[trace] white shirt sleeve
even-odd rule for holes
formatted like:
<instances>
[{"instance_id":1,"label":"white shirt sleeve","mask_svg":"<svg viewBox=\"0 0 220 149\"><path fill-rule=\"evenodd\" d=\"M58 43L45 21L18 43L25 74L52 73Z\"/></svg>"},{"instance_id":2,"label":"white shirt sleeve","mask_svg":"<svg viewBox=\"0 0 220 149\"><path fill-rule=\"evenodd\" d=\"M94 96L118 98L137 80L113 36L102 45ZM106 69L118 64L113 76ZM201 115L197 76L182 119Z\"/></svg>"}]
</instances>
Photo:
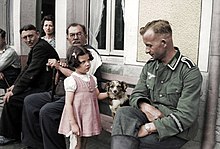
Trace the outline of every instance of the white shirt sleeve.
<instances>
[{"instance_id":1,"label":"white shirt sleeve","mask_svg":"<svg viewBox=\"0 0 220 149\"><path fill-rule=\"evenodd\" d=\"M0 71L2 71L8 67L12 65L15 60L14 54L15 56L15 51L12 49L10 48L8 49L2 54L1 53L0 60Z\"/></svg>"},{"instance_id":2,"label":"white shirt sleeve","mask_svg":"<svg viewBox=\"0 0 220 149\"><path fill-rule=\"evenodd\" d=\"M91 75L93 78L95 82L95 87L98 88L97 82L97 78L93 75Z\"/></svg>"},{"instance_id":3,"label":"white shirt sleeve","mask_svg":"<svg viewBox=\"0 0 220 149\"><path fill-rule=\"evenodd\" d=\"M74 72L71 74L72 75L68 77L64 80L64 87L65 91L74 92L75 92L75 91L77 87L76 81L75 80L72 76L73 75L77 75L79 77L83 80L85 81L89 81L88 79L88 75L79 75ZM95 83L95 87L97 88L98 87L97 82L97 78L93 75L89 75L94 79Z\"/></svg>"},{"instance_id":4,"label":"white shirt sleeve","mask_svg":"<svg viewBox=\"0 0 220 149\"><path fill-rule=\"evenodd\" d=\"M91 53L94 59L91 61L91 65L90 69L88 73L91 74L95 75L93 74L96 72L97 68L101 66L102 65L102 61L100 55L98 55L98 53L92 49L88 49Z\"/></svg>"},{"instance_id":5,"label":"white shirt sleeve","mask_svg":"<svg viewBox=\"0 0 220 149\"><path fill-rule=\"evenodd\" d=\"M65 91L74 92L75 92L76 88L76 83L75 79L71 76L67 77L64 81L64 87Z\"/></svg>"}]
</instances>

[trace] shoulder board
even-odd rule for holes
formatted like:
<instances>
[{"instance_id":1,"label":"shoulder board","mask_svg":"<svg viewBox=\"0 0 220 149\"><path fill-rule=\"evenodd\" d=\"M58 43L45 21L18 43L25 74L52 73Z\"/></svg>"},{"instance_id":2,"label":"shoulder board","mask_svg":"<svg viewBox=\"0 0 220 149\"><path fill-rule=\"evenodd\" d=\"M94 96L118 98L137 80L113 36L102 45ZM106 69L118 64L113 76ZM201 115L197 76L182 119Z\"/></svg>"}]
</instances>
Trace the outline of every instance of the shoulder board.
<instances>
[{"instance_id":1,"label":"shoulder board","mask_svg":"<svg viewBox=\"0 0 220 149\"><path fill-rule=\"evenodd\" d=\"M153 58L151 58L146 62L149 63L155 61Z\"/></svg>"},{"instance_id":2,"label":"shoulder board","mask_svg":"<svg viewBox=\"0 0 220 149\"><path fill-rule=\"evenodd\" d=\"M192 60L187 57L184 57L184 55L181 59L182 62L188 66L188 68L191 68L195 66L195 64Z\"/></svg>"}]
</instances>

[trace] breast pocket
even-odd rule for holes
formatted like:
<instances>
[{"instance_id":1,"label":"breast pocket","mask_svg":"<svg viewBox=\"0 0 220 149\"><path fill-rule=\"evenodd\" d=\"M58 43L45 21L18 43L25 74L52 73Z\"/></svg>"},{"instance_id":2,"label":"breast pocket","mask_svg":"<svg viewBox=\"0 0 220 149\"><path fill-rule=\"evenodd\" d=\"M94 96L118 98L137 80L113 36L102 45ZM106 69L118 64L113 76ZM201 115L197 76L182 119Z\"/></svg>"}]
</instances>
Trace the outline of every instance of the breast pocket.
<instances>
[{"instance_id":1,"label":"breast pocket","mask_svg":"<svg viewBox=\"0 0 220 149\"><path fill-rule=\"evenodd\" d=\"M177 106L179 99L181 96L182 91L183 87L182 82L176 79L173 79L172 82L170 82L167 86L166 94L168 102L169 102L169 104L175 107L177 107Z\"/></svg>"}]
</instances>

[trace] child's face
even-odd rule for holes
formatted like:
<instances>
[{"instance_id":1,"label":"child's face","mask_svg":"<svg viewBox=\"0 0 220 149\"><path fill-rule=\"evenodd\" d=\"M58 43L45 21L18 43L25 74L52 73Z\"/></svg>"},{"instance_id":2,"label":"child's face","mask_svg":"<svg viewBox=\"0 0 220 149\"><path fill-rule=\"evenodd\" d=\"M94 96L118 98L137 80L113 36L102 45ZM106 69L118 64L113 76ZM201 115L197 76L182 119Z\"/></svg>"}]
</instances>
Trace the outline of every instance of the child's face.
<instances>
[{"instance_id":1,"label":"child's face","mask_svg":"<svg viewBox=\"0 0 220 149\"><path fill-rule=\"evenodd\" d=\"M80 74L85 74L89 71L90 67L90 65L89 54L84 54L86 55L80 56L79 55L78 60L82 63L79 65L80 66L76 68L76 72Z\"/></svg>"}]
</instances>

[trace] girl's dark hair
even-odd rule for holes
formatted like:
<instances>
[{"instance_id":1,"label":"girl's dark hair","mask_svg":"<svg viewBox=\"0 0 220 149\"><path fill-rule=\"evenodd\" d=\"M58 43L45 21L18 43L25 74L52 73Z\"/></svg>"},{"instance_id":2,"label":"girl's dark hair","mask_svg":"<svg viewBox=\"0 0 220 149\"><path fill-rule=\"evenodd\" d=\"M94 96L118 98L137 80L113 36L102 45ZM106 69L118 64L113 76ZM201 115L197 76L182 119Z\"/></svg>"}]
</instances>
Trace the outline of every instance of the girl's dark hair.
<instances>
[{"instance_id":1,"label":"girl's dark hair","mask_svg":"<svg viewBox=\"0 0 220 149\"><path fill-rule=\"evenodd\" d=\"M68 49L67 54L67 63L70 69L76 68L80 66L81 62L78 59L79 56L84 56L82 55L88 54L89 56L89 60L91 60L92 62L93 58L93 57L90 51L84 46L72 46Z\"/></svg>"}]
</instances>

